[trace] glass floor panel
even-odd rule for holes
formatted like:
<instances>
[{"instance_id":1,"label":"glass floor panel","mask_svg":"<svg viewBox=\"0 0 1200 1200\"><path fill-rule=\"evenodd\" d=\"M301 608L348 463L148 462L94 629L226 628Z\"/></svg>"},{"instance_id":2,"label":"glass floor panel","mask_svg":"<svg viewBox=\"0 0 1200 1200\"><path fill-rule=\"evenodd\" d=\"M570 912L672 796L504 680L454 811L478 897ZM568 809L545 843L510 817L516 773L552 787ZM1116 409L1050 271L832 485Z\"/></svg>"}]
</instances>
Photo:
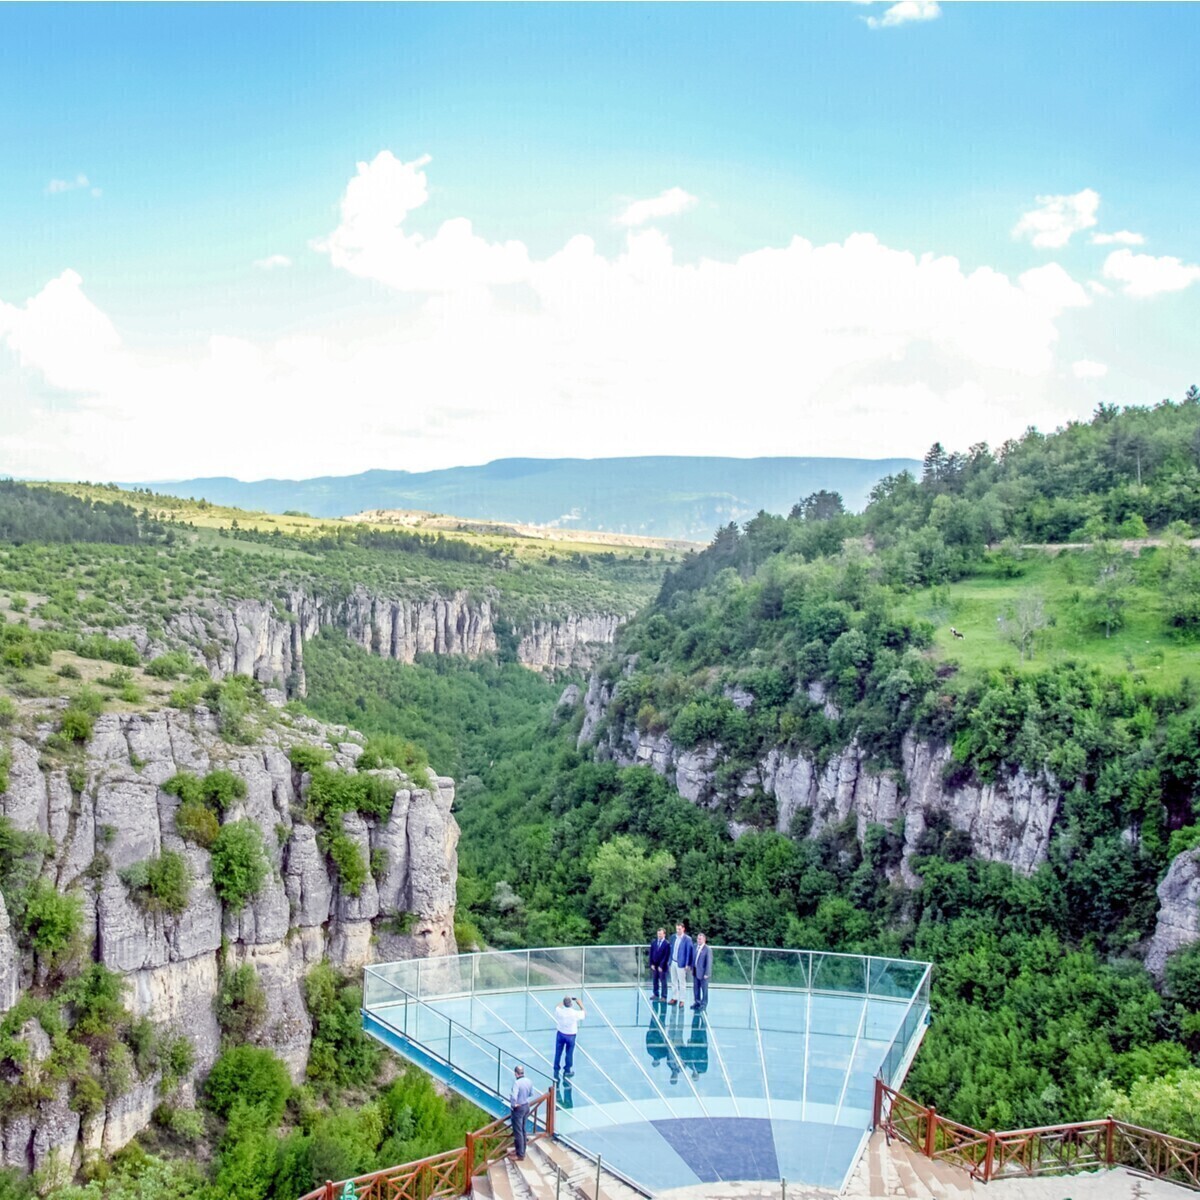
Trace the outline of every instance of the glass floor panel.
<instances>
[{"instance_id":1,"label":"glass floor panel","mask_svg":"<svg viewBox=\"0 0 1200 1200\"><path fill-rule=\"evenodd\" d=\"M565 992L579 996L586 1014L576 1044L573 1078L557 1080L556 1132L650 1191L727 1180L787 1180L837 1189L852 1167L871 1121L875 1077L888 1066L896 1087L922 1036L927 1003L923 990L909 997L813 992L775 981L784 970L771 961L767 987L714 983L706 1011L652 1001L644 981L573 987L569 978L546 984L546 974L565 975L572 963L565 956L515 971L490 961L486 966L489 990L500 977L530 977L533 987L398 998L368 976L365 1025L376 1037L501 1115L516 1063L523 1063L538 1093L552 1082L555 1044L554 1009ZM468 985L472 968L465 966L447 976ZM621 966L614 958L606 973Z\"/></svg>"}]
</instances>

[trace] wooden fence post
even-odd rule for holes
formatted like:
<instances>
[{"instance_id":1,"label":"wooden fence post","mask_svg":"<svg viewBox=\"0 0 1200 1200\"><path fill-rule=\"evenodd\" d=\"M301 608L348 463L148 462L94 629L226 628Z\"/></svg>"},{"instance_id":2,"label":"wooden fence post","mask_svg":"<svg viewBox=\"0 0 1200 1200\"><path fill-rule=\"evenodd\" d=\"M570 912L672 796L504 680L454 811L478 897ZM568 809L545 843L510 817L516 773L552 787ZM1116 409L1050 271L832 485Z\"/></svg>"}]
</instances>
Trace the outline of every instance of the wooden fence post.
<instances>
[{"instance_id":1,"label":"wooden fence post","mask_svg":"<svg viewBox=\"0 0 1200 1200\"><path fill-rule=\"evenodd\" d=\"M882 1092L883 1084L881 1077L876 1077L875 1084L872 1124L872 1129L877 1129L881 1122L883 1096Z\"/></svg>"},{"instance_id":2,"label":"wooden fence post","mask_svg":"<svg viewBox=\"0 0 1200 1200\"><path fill-rule=\"evenodd\" d=\"M471 1181L473 1177L475 1168L475 1135L474 1131L468 1131L465 1138L464 1160L464 1195L471 1191Z\"/></svg>"},{"instance_id":3,"label":"wooden fence post","mask_svg":"<svg viewBox=\"0 0 1200 1200\"><path fill-rule=\"evenodd\" d=\"M935 1106L930 1106L927 1110L927 1118L926 1141L924 1152L926 1157L933 1159L936 1147L937 1112Z\"/></svg>"},{"instance_id":4,"label":"wooden fence post","mask_svg":"<svg viewBox=\"0 0 1200 1200\"><path fill-rule=\"evenodd\" d=\"M990 1130L988 1134L986 1153L985 1157L984 1172L982 1178L985 1183L990 1181L994 1165L995 1151L997 1139L997 1135L995 1130Z\"/></svg>"},{"instance_id":5,"label":"wooden fence post","mask_svg":"<svg viewBox=\"0 0 1200 1200\"><path fill-rule=\"evenodd\" d=\"M555 1085L552 1084L547 1095L545 1126L547 1134L553 1138L554 1134L556 1100Z\"/></svg>"},{"instance_id":6,"label":"wooden fence post","mask_svg":"<svg viewBox=\"0 0 1200 1200\"><path fill-rule=\"evenodd\" d=\"M325 1187L325 1200L335 1200L334 1185L332 1181L327 1180Z\"/></svg>"},{"instance_id":7,"label":"wooden fence post","mask_svg":"<svg viewBox=\"0 0 1200 1200\"><path fill-rule=\"evenodd\" d=\"M1110 1116L1107 1117L1106 1138L1106 1148L1105 1152L1106 1164L1111 1167L1114 1161L1115 1120Z\"/></svg>"}]
</instances>

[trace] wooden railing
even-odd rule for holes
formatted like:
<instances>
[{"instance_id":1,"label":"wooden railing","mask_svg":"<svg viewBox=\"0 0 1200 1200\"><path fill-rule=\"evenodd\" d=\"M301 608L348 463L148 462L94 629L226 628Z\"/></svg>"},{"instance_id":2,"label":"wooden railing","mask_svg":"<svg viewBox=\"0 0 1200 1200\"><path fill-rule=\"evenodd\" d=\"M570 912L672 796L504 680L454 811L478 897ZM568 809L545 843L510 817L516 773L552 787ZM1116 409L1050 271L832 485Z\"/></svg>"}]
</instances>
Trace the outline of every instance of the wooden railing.
<instances>
[{"instance_id":1,"label":"wooden railing","mask_svg":"<svg viewBox=\"0 0 1200 1200\"><path fill-rule=\"evenodd\" d=\"M1062 1174L1118 1166L1200 1190L1200 1144L1109 1118L1078 1123L1001 1132L976 1130L948 1119L876 1079L874 1125L928 1158L954 1163L985 1183L995 1179Z\"/></svg>"},{"instance_id":2,"label":"wooden railing","mask_svg":"<svg viewBox=\"0 0 1200 1200\"><path fill-rule=\"evenodd\" d=\"M439 1200L463 1196L471 1191L471 1179L505 1156L513 1144L511 1120L504 1116L467 1135L463 1147L419 1160L339 1182L329 1181L304 1196L300 1200L342 1200L343 1196L361 1200ZM549 1091L531 1101L529 1119L531 1127L530 1140L554 1134L555 1095L552 1086Z\"/></svg>"}]
</instances>

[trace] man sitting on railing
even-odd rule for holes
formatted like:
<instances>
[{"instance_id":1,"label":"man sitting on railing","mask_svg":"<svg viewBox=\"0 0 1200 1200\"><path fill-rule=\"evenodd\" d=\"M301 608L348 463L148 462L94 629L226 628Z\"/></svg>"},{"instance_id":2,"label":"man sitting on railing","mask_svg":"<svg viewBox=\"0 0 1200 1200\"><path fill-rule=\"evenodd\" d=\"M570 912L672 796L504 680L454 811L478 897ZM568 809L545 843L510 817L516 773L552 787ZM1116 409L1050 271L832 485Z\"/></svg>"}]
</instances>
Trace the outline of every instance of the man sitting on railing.
<instances>
[{"instance_id":1,"label":"man sitting on railing","mask_svg":"<svg viewBox=\"0 0 1200 1200\"><path fill-rule=\"evenodd\" d=\"M526 1148L526 1126L531 1105L532 1085L525 1077L523 1067L519 1065L514 1068L514 1083L510 1092L511 1119L514 1142L514 1156L518 1162L524 1160Z\"/></svg>"}]
</instances>

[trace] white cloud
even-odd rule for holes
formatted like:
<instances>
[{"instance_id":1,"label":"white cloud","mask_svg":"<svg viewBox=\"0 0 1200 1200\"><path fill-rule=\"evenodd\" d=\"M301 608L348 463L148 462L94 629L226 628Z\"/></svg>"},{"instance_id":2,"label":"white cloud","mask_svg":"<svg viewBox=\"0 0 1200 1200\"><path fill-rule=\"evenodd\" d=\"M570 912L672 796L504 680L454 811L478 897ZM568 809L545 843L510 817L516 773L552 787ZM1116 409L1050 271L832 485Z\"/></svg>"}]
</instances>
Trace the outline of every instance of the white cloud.
<instances>
[{"instance_id":1,"label":"white cloud","mask_svg":"<svg viewBox=\"0 0 1200 1200\"><path fill-rule=\"evenodd\" d=\"M1092 245L1142 245L1146 242L1143 234L1126 230L1121 230L1113 233L1094 233L1090 239Z\"/></svg>"},{"instance_id":2,"label":"white cloud","mask_svg":"<svg viewBox=\"0 0 1200 1200\"><path fill-rule=\"evenodd\" d=\"M937 0L901 0L888 8L881 18L866 17L865 21L871 29L892 27L907 23L933 20L941 15L941 9Z\"/></svg>"},{"instance_id":3,"label":"white cloud","mask_svg":"<svg viewBox=\"0 0 1200 1200\"><path fill-rule=\"evenodd\" d=\"M81 173L71 180L57 179L50 180L45 189L46 194L53 195L76 190L88 190L91 196L99 198L102 194L102 190L98 187L91 185L87 176Z\"/></svg>"},{"instance_id":4,"label":"white cloud","mask_svg":"<svg viewBox=\"0 0 1200 1200\"><path fill-rule=\"evenodd\" d=\"M1102 378L1108 374L1108 365L1098 362L1084 359L1076 361L1072 364L1072 372L1075 378L1083 380L1094 380Z\"/></svg>"},{"instance_id":5,"label":"white cloud","mask_svg":"<svg viewBox=\"0 0 1200 1200\"><path fill-rule=\"evenodd\" d=\"M376 279L403 291L432 292L467 287L519 282L528 276L529 264L526 247L519 242L489 243L475 234L468 218L454 218L443 223L432 238L400 228L410 212L424 204L429 194L424 169L430 160L428 155L405 164L385 149L370 163L359 162L356 175L349 183L341 203L341 224L329 236L312 243L315 250L328 254L333 265L363 277Z\"/></svg>"},{"instance_id":6,"label":"white cloud","mask_svg":"<svg viewBox=\"0 0 1200 1200\"><path fill-rule=\"evenodd\" d=\"M288 256L281 254L273 254L254 261L253 265L257 268L268 271L278 269L288 268L292 265L292 261Z\"/></svg>"},{"instance_id":7,"label":"white cloud","mask_svg":"<svg viewBox=\"0 0 1200 1200\"><path fill-rule=\"evenodd\" d=\"M1109 254L1104 264L1103 273L1106 278L1123 283L1125 295L1142 298L1150 297L1161 293L1179 291L1200 279L1200 265L1186 264L1176 257L1136 254L1126 248Z\"/></svg>"},{"instance_id":8,"label":"white cloud","mask_svg":"<svg viewBox=\"0 0 1200 1200\"><path fill-rule=\"evenodd\" d=\"M380 285L355 298L361 324L340 307L302 336L257 341L225 329L187 347L149 354L130 348L144 339L137 328L123 334L87 296L78 274L66 272L22 306L0 304L0 391L21 400L0 410L0 458L13 473L118 478L337 473L379 466L419 469L514 455L669 453L890 455L921 452L934 440L963 445L1080 415L1054 390L1059 317L1089 301L1089 293L1057 263L1045 264L1014 279L988 266L966 271L956 258L891 249L867 232L819 246L802 237L726 260L678 261L668 236L655 228L629 229L618 252L602 253L589 235L577 234L555 253L538 258L522 242L488 243L457 217L426 237L404 227L428 197L424 159L405 164L386 152L358 169L343 198L341 224L319 244L335 268Z\"/></svg>"},{"instance_id":9,"label":"white cloud","mask_svg":"<svg viewBox=\"0 0 1200 1200\"><path fill-rule=\"evenodd\" d=\"M1040 195L1036 197L1037 207L1023 214L1013 231L1014 237L1026 237L1036 246L1044 248L1060 248L1067 245L1073 233L1095 226L1100 197L1093 189L1086 188L1072 195Z\"/></svg>"},{"instance_id":10,"label":"white cloud","mask_svg":"<svg viewBox=\"0 0 1200 1200\"><path fill-rule=\"evenodd\" d=\"M1057 263L1050 263L1040 267L1031 269L1019 275L1019 282L1024 291L1032 298L1042 303L1054 315L1068 308L1087 306L1091 302L1086 290Z\"/></svg>"},{"instance_id":11,"label":"white cloud","mask_svg":"<svg viewBox=\"0 0 1200 1200\"><path fill-rule=\"evenodd\" d=\"M675 187L663 191L658 197L631 202L615 219L618 225L629 227L639 226L649 221L682 213L696 206L698 199L681 188Z\"/></svg>"}]
</instances>

